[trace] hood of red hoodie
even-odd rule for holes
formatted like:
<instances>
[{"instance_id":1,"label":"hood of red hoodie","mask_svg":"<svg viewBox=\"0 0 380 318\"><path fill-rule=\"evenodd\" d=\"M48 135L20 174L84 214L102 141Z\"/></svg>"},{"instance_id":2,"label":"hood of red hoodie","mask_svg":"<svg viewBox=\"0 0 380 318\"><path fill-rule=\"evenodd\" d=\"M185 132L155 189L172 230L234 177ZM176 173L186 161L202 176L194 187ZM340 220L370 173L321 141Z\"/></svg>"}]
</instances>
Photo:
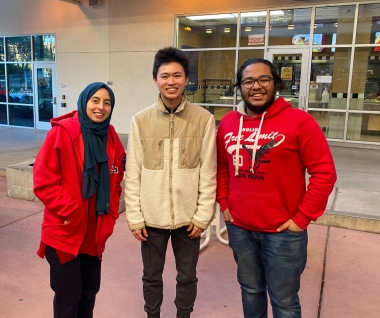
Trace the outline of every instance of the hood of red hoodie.
<instances>
[{"instance_id":1,"label":"hood of red hoodie","mask_svg":"<svg viewBox=\"0 0 380 318\"><path fill-rule=\"evenodd\" d=\"M291 108L291 105L287 102L285 101L283 97L277 97L270 107L268 107L265 112L266 112L265 117L267 119L275 116L279 113L285 109ZM237 109L237 110L240 114L250 117L248 118L252 118L246 114L245 108L246 109L245 103L246 102L242 101L238 104ZM254 117L255 119L259 119L260 120L263 114L263 113L260 114Z\"/></svg>"},{"instance_id":2,"label":"hood of red hoodie","mask_svg":"<svg viewBox=\"0 0 380 318\"><path fill-rule=\"evenodd\" d=\"M52 118L50 121L52 127L59 126L65 129L69 134L72 138L73 140L80 135L81 131L80 125L79 123L78 112L79 111L75 110L68 113L58 117Z\"/></svg>"}]
</instances>

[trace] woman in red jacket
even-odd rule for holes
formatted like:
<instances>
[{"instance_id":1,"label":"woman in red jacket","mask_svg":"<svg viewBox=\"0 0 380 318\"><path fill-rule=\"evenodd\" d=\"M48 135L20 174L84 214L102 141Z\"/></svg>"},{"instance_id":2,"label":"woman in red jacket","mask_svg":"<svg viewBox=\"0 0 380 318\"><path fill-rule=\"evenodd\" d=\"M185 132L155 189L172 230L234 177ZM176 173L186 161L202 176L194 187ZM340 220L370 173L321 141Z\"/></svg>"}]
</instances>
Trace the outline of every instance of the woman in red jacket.
<instances>
[{"instance_id":1,"label":"woman in red jacket","mask_svg":"<svg viewBox=\"0 0 380 318\"><path fill-rule=\"evenodd\" d=\"M80 95L78 101L78 110L51 120L52 128L49 132L44 143L37 156L33 167L34 183L34 192L45 206L42 227L40 248L37 254L48 261L50 266L50 284L55 294L53 304L55 318L68 317L73 318L78 317L83 318L92 317L96 295L100 288L101 258L107 238L112 234L115 222L118 217L118 211L121 188L120 183L124 176L123 161L125 152L119 138L110 122L115 100L112 90L104 83L96 82L87 86Z\"/></svg>"}]
</instances>

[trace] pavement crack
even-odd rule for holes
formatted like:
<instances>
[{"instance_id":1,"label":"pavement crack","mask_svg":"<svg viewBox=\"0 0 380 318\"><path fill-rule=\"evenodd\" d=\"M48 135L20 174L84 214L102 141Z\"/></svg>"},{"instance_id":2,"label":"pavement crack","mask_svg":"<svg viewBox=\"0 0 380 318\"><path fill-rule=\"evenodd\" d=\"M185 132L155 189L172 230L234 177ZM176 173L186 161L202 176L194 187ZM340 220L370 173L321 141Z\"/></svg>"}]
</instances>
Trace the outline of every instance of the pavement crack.
<instances>
[{"instance_id":1,"label":"pavement crack","mask_svg":"<svg viewBox=\"0 0 380 318\"><path fill-rule=\"evenodd\" d=\"M43 209L41 210L26 216L18 219L6 224L2 225L0 225L0 229L7 226L15 223L28 218L44 211Z\"/></svg>"}]
</instances>

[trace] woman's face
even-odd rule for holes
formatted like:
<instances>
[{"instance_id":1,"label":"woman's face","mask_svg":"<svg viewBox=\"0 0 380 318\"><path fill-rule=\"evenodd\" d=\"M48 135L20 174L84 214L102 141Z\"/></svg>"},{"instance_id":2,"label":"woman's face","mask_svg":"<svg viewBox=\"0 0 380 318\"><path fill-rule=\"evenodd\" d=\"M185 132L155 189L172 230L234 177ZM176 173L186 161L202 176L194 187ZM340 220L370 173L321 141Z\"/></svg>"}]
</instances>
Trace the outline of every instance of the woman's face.
<instances>
[{"instance_id":1,"label":"woman's face","mask_svg":"<svg viewBox=\"0 0 380 318\"><path fill-rule=\"evenodd\" d=\"M107 119L110 115L111 111L111 102L110 97L108 91L104 88L100 88L88 101L86 107L86 112L91 121L95 123L100 123Z\"/></svg>"}]
</instances>

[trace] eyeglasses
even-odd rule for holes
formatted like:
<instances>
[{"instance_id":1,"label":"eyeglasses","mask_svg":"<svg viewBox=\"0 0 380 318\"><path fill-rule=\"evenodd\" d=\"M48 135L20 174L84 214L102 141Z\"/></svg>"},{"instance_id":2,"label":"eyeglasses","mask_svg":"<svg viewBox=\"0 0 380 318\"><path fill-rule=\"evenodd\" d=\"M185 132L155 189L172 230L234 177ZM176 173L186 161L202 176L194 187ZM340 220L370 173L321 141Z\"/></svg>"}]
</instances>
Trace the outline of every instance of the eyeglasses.
<instances>
[{"instance_id":1,"label":"eyeglasses","mask_svg":"<svg viewBox=\"0 0 380 318\"><path fill-rule=\"evenodd\" d=\"M250 89L255 85L256 81L259 85L263 87L267 87L269 84L272 79L273 81L273 78L269 77L260 77L262 78L254 79L248 79L242 82L243 87L247 89Z\"/></svg>"}]
</instances>

